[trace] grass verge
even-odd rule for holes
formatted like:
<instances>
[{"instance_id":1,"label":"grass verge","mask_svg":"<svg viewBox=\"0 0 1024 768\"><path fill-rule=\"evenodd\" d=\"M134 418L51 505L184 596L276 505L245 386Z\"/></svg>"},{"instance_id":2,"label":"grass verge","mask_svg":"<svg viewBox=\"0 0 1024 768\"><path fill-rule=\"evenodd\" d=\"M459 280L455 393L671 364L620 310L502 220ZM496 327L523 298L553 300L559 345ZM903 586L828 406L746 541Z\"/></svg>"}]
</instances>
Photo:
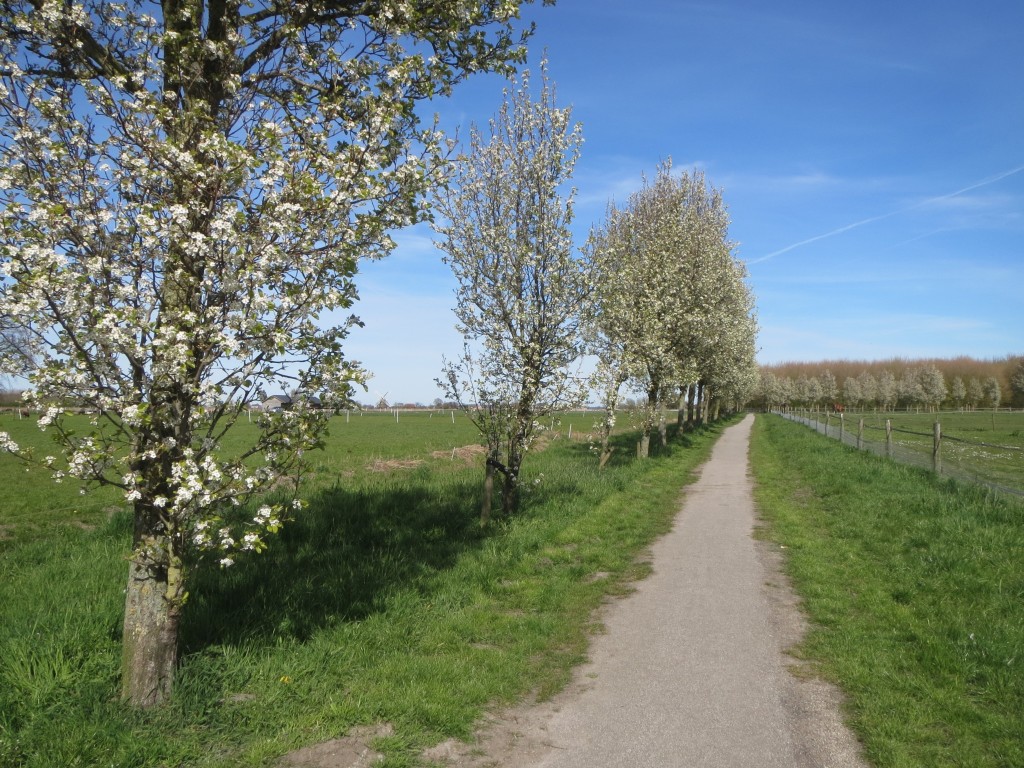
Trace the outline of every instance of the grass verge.
<instances>
[{"instance_id":1,"label":"grass verge","mask_svg":"<svg viewBox=\"0 0 1024 768\"><path fill-rule=\"evenodd\" d=\"M759 416L750 448L758 502L768 524L768 535L787 550L787 567L814 627L797 652L818 663L823 674L847 691L850 723L858 734L870 761L878 767L959 766L1007 768L1024 765L1024 516L1024 505L969 486L957 484L838 445L803 427L775 417Z\"/></svg>"},{"instance_id":2,"label":"grass verge","mask_svg":"<svg viewBox=\"0 0 1024 768\"><path fill-rule=\"evenodd\" d=\"M323 457L316 485L308 492L309 507L261 554L230 568L196 573L182 626L182 659L172 702L156 712L130 712L118 702L119 637L130 520L119 514L93 531L57 523L2 543L0 559L0 767L37 768L56 766L264 766L293 748L341 736L353 726L387 721L395 732L376 744L386 755L383 768L418 766L420 750L449 737L466 737L485 708L559 690L585 652L595 609L608 594L622 593L645 569L636 556L669 526L690 471L706 458L719 427L675 439L669 449L644 462L630 458L632 436L622 435L615 460L600 473L586 443L556 440L524 465L525 504L521 514L482 530L477 523L482 468L436 457L392 472L365 471L369 458L392 453L381 424L372 438L339 442L356 452L347 459L333 448ZM401 421L394 433L412 439Z\"/></svg>"}]
</instances>

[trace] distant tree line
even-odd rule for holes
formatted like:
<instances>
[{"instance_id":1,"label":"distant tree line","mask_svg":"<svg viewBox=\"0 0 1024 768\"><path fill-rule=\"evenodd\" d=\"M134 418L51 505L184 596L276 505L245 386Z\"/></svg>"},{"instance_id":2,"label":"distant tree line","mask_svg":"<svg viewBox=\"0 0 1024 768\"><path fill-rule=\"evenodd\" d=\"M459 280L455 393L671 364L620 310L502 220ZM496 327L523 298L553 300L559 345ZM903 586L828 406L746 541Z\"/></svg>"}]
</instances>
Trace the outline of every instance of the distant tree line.
<instances>
[{"instance_id":1,"label":"distant tree line","mask_svg":"<svg viewBox=\"0 0 1024 768\"><path fill-rule=\"evenodd\" d=\"M1024 407L1024 358L1007 359L1002 377L990 370L989 375L965 375L943 371L939 364L928 362L896 368L864 368L854 375L847 366L847 374L840 379L827 367L817 373L807 370L785 374L768 368L762 369L755 404L766 409L777 409L789 407L832 408L890 411L898 409L927 410L936 411L942 408L972 409L1011 406Z\"/></svg>"}]
</instances>

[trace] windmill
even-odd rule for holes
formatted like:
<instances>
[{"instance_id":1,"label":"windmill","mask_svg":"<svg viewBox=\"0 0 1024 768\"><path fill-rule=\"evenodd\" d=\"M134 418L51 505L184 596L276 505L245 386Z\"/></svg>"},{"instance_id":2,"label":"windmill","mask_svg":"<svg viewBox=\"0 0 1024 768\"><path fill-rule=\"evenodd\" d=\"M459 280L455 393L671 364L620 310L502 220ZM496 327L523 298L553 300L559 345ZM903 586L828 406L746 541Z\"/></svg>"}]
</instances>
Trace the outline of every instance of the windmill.
<instances>
[{"instance_id":1,"label":"windmill","mask_svg":"<svg viewBox=\"0 0 1024 768\"><path fill-rule=\"evenodd\" d=\"M379 391L375 391L378 396L378 401L376 405L377 409L386 410L390 408L387 398L389 391L385 391L382 395Z\"/></svg>"}]
</instances>

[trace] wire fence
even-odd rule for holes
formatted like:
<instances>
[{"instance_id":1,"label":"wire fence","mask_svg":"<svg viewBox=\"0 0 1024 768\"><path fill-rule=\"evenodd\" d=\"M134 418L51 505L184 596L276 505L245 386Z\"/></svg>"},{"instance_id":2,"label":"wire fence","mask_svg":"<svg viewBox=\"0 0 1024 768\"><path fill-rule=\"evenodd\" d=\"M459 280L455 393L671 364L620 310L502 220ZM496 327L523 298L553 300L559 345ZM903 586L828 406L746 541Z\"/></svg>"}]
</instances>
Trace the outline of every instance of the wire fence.
<instances>
[{"instance_id":1,"label":"wire fence","mask_svg":"<svg viewBox=\"0 0 1024 768\"><path fill-rule=\"evenodd\" d=\"M805 414L786 412L777 415L812 428L819 433L857 449L868 451L900 463L917 467L958 480L980 484L997 491L1024 498L1024 447L972 439L942 432L942 421L937 415L931 432L894 426L889 418L883 426L870 424L867 419L856 417L848 418L841 414Z\"/></svg>"}]
</instances>

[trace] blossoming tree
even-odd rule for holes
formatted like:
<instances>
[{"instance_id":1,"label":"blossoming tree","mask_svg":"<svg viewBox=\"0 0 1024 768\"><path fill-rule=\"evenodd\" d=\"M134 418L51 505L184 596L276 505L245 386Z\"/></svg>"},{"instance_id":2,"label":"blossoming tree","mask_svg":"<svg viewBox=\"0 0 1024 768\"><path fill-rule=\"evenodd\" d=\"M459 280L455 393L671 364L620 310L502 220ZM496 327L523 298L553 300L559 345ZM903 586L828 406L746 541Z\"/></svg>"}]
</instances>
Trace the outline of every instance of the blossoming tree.
<instances>
[{"instance_id":1,"label":"blossoming tree","mask_svg":"<svg viewBox=\"0 0 1024 768\"><path fill-rule=\"evenodd\" d=\"M352 305L357 259L386 255L393 246L388 231L426 218L422 198L439 163L440 136L416 118L416 103L445 93L472 71L507 71L522 56L525 37L513 27L520 3L514 0L446 0L426 5L402 0L356 3L339 0L166 0L162 3L48 0L12 0L0 6L0 310L29 329L38 361L29 396L63 450L64 458L39 456L57 475L121 487L134 512L134 534L126 593L123 694L138 707L158 704L169 694L176 660L177 632L191 564L205 558L227 566L238 553L263 549L265 536L279 527L291 503L245 512L247 499L299 471L303 452L318 445L325 413L305 407L263 417L253 442L232 456L220 450L221 439L267 388L285 386L320 395L328 407L345 399L359 368L343 357L341 345L352 319L328 323L328 311ZM72 408L91 414L87 430L65 417ZM26 455L6 434L1 447Z\"/></svg>"},{"instance_id":2,"label":"blossoming tree","mask_svg":"<svg viewBox=\"0 0 1024 768\"><path fill-rule=\"evenodd\" d=\"M679 192L667 201L676 206L675 214L684 224L677 246L683 261L681 284L675 293L683 319L678 325L673 345L680 369L689 375L676 383L680 390L680 418L685 394L686 423L715 419L722 404L734 405L745 400L755 386L757 369L755 360L757 327L753 295L746 281L746 266L735 257L735 245L728 237L730 219L721 191L708 183L703 172L682 173L673 183Z\"/></svg>"},{"instance_id":3,"label":"blossoming tree","mask_svg":"<svg viewBox=\"0 0 1024 768\"><path fill-rule=\"evenodd\" d=\"M1012 367L1010 373L1010 387L1014 404L1019 405L1024 405L1024 358L1019 358Z\"/></svg>"},{"instance_id":4,"label":"blossoming tree","mask_svg":"<svg viewBox=\"0 0 1024 768\"><path fill-rule=\"evenodd\" d=\"M662 405L673 393L712 386L741 400L757 378L753 355L756 335L752 296L744 282L745 270L734 257L727 235L728 218L720 192L709 186L701 172L672 174L671 161L660 165L654 178L631 196L623 209L611 204L604 224L592 232L588 247L594 261L595 293L594 333L605 395L602 462L607 461L607 438L619 388L627 383L647 395L640 413L641 436L637 453L647 456L652 431L658 427L663 444L667 437Z\"/></svg>"},{"instance_id":5,"label":"blossoming tree","mask_svg":"<svg viewBox=\"0 0 1024 768\"><path fill-rule=\"evenodd\" d=\"M32 367L31 346L28 330L10 316L0 316L0 381L12 376L23 374Z\"/></svg>"},{"instance_id":6,"label":"blossoming tree","mask_svg":"<svg viewBox=\"0 0 1024 768\"><path fill-rule=\"evenodd\" d=\"M706 330L701 339L704 354L695 360L700 378L695 382L701 394L701 421L717 420L723 406L732 412L742 407L752 395L757 385L758 369L756 359L757 325L753 294L745 281L746 269L741 262L722 263L715 301L707 309L710 320L703 324ZM695 421L691 413L688 421Z\"/></svg>"},{"instance_id":7,"label":"blossoming tree","mask_svg":"<svg viewBox=\"0 0 1024 768\"><path fill-rule=\"evenodd\" d=\"M683 256L675 246L681 233L681 221L670 216L662 205L675 194L669 176L659 170L656 179L631 196L623 209L610 204L604 225L592 231L588 247L594 261L595 299L598 309L595 313L595 348L601 362L599 369L606 415L602 431L602 462L607 460L607 436L610 429L620 386L628 382L647 396L639 412L641 433L638 455L647 456L651 431L660 424L660 405L666 394L681 377L673 345L682 320L677 289L682 283Z\"/></svg>"},{"instance_id":8,"label":"blossoming tree","mask_svg":"<svg viewBox=\"0 0 1024 768\"><path fill-rule=\"evenodd\" d=\"M585 262L574 256L571 230L574 191L564 195L563 186L570 180L582 140L580 125L571 123L571 110L558 108L545 71L540 96L532 101L528 73L513 94L507 93L499 114L491 121L489 140L472 126L469 153L458 160L452 185L438 196L438 208L446 220L435 225L440 247L458 282L456 314L459 329L467 340L462 356L446 363L440 383L448 398L459 402L482 433L488 448L482 521L488 520L495 469L502 474L502 509L508 514L517 508L520 467L542 416L580 404L585 394L585 381L571 374L571 366L583 353L581 318L587 307L589 291Z\"/></svg>"}]
</instances>

